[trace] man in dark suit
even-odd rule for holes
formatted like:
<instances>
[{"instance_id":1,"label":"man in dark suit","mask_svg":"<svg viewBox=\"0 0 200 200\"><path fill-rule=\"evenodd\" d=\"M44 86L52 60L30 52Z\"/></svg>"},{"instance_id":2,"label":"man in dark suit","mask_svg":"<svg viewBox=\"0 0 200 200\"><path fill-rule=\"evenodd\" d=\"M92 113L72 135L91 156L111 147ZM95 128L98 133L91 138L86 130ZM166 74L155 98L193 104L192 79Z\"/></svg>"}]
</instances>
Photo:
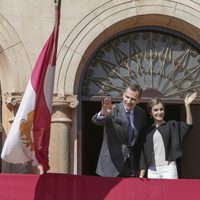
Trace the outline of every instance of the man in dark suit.
<instances>
[{"instance_id":1,"label":"man in dark suit","mask_svg":"<svg viewBox=\"0 0 200 200\"><path fill-rule=\"evenodd\" d=\"M142 130L146 125L146 113L143 109L136 106L139 102L142 94L142 89L136 84L129 85L123 94L123 102L113 105L110 97L105 98L102 103L101 111L97 113L92 117L92 121L95 125L104 126L104 130L103 141L99 157L97 166L96 173L101 176L122 177L137 177L139 172L138 167L139 163L139 159L141 146L140 137Z\"/></svg>"}]
</instances>

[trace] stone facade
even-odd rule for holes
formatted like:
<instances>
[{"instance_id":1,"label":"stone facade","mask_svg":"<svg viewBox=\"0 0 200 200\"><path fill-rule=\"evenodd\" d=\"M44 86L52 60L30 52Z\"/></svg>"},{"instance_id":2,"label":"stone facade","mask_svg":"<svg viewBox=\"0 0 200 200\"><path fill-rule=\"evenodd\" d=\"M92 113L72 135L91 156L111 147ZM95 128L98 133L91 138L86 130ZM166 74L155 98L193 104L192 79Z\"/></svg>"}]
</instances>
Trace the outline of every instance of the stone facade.
<instances>
[{"instance_id":1,"label":"stone facade","mask_svg":"<svg viewBox=\"0 0 200 200\"><path fill-rule=\"evenodd\" d=\"M61 17L57 64L55 81L53 105L52 126L52 136L50 144L50 158L51 172L72 173L81 173L81 136L77 137L78 133L77 124L77 106L78 104L77 95L79 88L79 84L84 68L85 64L96 48L104 42L110 37L118 33L135 27L158 26L170 29L184 34L198 43L200 42L200 2L197 0L134 0L103 0L99 1L83 0L73 0L73 4L70 0L62 0L61 11ZM2 119L3 133L4 138L5 138L17 109L35 63L38 56L54 25L54 0L33 1L29 0L12 1L14 0L0 0L0 77L2 93L2 111L3 115ZM4 164L4 171L9 171L7 164ZM35 170L24 167L29 171L36 171ZM18 167L14 165L14 170Z\"/></svg>"}]
</instances>

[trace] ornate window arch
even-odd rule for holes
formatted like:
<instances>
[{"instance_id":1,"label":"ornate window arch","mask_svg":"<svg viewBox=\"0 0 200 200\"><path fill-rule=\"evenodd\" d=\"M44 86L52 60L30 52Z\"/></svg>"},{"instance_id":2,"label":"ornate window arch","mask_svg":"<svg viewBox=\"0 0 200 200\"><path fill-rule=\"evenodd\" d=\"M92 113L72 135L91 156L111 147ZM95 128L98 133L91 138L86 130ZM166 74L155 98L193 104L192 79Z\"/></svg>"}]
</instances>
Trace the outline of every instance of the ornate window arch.
<instances>
[{"instance_id":1,"label":"ornate window arch","mask_svg":"<svg viewBox=\"0 0 200 200\"><path fill-rule=\"evenodd\" d=\"M168 98L177 101L181 100L187 93L195 91L200 92L200 61L199 44L196 44L185 36L168 30L155 28L151 28L130 30L125 33L121 33L113 38L106 41L95 53L92 58L88 61L82 83L81 96L82 98L86 97L111 96L115 98L119 97L126 86L131 82L138 83L144 90L144 98L148 97L152 90L156 91L160 95L164 98Z\"/></svg>"}]
</instances>

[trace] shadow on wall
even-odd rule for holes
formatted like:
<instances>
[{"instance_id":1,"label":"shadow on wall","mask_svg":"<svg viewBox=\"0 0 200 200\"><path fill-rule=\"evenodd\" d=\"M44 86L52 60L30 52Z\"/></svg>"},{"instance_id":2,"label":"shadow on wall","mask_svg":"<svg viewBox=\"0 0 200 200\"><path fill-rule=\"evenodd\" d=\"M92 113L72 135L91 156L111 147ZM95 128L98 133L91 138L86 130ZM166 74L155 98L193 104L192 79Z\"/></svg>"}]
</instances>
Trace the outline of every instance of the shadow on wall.
<instances>
[{"instance_id":1,"label":"shadow on wall","mask_svg":"<svg viewBox=\"0 0 200 200\"><path fill-rule=\"evenodd\" d=\"M88 176L73 175L61 174L54 174L46 173L48 174L41 175L36 186L35 195L35 199L33 200L67 200L65 199L74 200L104 200L107 195L121 180L121 178L112 178Z\"/></svg>"}]
</instances>

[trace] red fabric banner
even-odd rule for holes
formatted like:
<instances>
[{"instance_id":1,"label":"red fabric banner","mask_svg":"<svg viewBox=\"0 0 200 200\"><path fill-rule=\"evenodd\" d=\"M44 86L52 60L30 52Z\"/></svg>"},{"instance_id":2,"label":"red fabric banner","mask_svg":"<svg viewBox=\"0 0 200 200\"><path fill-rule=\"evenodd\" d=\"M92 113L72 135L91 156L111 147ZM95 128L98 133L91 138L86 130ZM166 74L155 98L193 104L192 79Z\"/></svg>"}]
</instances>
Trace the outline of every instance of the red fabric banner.
<instances>
[{"instance_id":1,"label":"red fabric banner","mask_svg":"<svg viewBox=\"0 0 200 200\"><path fill-rule=\"evenodd\" d=\"M5 174L0 174L0 199L3 200L95 200L165 200L198 200L200 197L200 180L196 179L160 180L156 180L133 178L117 178L99 177L85 176L61 174L54 174L49 173L42 175L27 175Z\"/></svg>"}]
</instances>

